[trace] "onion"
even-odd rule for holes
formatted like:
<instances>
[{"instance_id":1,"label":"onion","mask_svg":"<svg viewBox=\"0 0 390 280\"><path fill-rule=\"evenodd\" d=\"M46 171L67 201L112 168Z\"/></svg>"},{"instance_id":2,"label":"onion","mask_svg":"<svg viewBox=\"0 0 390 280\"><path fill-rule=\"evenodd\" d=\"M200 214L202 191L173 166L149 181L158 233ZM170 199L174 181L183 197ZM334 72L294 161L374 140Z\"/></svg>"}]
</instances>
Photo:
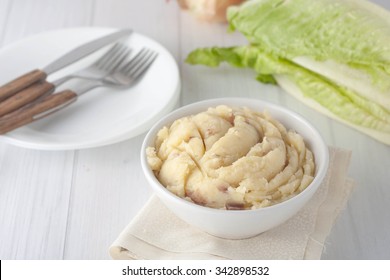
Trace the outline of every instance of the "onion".
<instances>
[{"instance_id":1,"label":"onion","mask_svg":"<svg viewBox=\"0 0 390 280\"><path fill-rule=\"evenodd\" d=\"M200 20L204 21L213 22L226 22L226 11L229 6L233 5L237 5L245 1L243 0L178 0L179 6L183 9L189 10L194 16Z\"/></svg>"}]
</instances>

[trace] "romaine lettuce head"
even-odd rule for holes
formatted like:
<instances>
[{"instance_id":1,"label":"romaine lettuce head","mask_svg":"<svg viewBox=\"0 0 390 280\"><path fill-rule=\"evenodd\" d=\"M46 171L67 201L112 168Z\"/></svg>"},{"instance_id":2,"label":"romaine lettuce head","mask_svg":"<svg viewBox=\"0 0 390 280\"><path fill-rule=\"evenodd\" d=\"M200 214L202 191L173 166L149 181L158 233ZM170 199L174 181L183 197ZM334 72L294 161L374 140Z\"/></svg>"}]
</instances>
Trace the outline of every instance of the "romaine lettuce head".
<instances>
[{"instance_id":1,"label":"romaine lettuce head","mask_svg":"<svg viewBox=\"0 0 390 280\"><path fill-rule=\"evenodd\" d=\"M277 83L289 93L320 112L349 125L390 146L390 12L364 0L251 0L238 7L233 7L228 10L229 29L241 31L249 39L249 45L245 46L225 48L206 48L193 51L187 58L188 63L216 67L222 62L226 62L236 67L248 67L255 70L259 81L269 83Z\"/></svg>"},{"instance_id":2,"label":"romaine lettuce head","mask_svg":"<svg viewBox=\"0 0 390 280\"><path fill-rule=\"evenodd\" d=\"M266 52L257 46L243 46L239 47L217 48L219 47L198 49L190 53L186 61L191 64L202 64L207 66L216 67L222 62L226 62L235 67L246 67L254 69L261 81L266 80L280 84L285 90L306 104L323 113L337 120L341 120L345 123L375 138L380 141L390 145L390 111L383 107L379 104L363 97L354 91L336 83L291 61Z\"/></svg>"},{"instance_id":3,"label":"romaine lettuce head","mask_svg":"<svg viewBox=\"0 0 390 280\"><path fill-rule=\"evenodd\" d=\"M251 44L257 45L268 52L295 62L340 84L351 88L370 100L379 101L390 110L390 13L369 2L361 0L254 0L245 2L242 6L232 7L228 10L228 18L231 30L238 30L246 36Z\"/></svg>"}]
</instances>

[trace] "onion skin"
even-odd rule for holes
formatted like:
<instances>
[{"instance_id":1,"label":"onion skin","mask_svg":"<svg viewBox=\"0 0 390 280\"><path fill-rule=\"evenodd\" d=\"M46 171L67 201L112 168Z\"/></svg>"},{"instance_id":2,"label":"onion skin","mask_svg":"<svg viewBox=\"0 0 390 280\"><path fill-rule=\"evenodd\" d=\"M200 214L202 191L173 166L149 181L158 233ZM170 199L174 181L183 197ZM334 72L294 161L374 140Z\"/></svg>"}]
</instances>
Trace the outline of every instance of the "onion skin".
<instances>
[{"instance_id":1,"label":"onion skin","mask_svg":"<svg viewBox=\"0 0 390 280\"><path fill-rule=\"evenodd\" d=\"M219 22L223 23L227 22L226 15L226 11L229 6L241 4L245 0L177 0L179 5L182 9L187 10L191 13L198 19L202 21L211 22Z\"/></svg>"}]
</instances>

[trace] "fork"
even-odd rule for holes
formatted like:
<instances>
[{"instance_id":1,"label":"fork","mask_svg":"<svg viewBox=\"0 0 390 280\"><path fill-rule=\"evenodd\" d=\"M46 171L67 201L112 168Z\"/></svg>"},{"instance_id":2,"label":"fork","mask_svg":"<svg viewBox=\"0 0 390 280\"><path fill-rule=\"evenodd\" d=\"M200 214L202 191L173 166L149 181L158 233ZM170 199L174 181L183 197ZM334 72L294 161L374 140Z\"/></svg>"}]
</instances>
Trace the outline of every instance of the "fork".
<instances>
[{"instance_id":1,"label":"fork","mask_svg":"<svg viewBox=\"0 0 390 280\"><path fill-rule=\"evenodd\" d=\"M97 78L101 78L113 71L122 61L125 58L130 55L130 50L122 44L118 43L112 47L103 55L91 65L73 74L64 77L53 82L42 81L36 83L24 90L23 90L0 103L0 117L8 114L32 102L39 102L40 99L50 94L60 85L71 79L78 78L90 79Z\"/></svg>"},{"instance_id":2,"label":"fork","mask_svg":"<svg viewBox=\"0 0 390 280\"><path fill-rule=\"evenodd\" d=\"M76 101L79 96L92 90L98 87L123 88L129 88L135 85L143 76L148 70L159 54L154 51L146 49L143 49L129 61L124 61L109 73L101 78L89 78L90 83L83 87L78 88L74 90L65 90L45 97L39 102L25 108L13 112L1 118L0 119L0 134L4 134L15 129L47 116L66 107Z\"/></svg>"},{"instance_id":3,"label":"fork","mask_svg":"<svg viewBox=\"0 0 390 280\"><path fill-rule=\"evenodd\" d=\"M92 64L89 66L74 73L68 75L64 77L52 82L56 88L57 87L66 82L72 79L78 78L79 79L96 79L103 78L118 67L122 62L125 58L129 56L131 52L126 46L120 43L117 43L112 47L102 56Z\"/></svg>"}]
</instances>

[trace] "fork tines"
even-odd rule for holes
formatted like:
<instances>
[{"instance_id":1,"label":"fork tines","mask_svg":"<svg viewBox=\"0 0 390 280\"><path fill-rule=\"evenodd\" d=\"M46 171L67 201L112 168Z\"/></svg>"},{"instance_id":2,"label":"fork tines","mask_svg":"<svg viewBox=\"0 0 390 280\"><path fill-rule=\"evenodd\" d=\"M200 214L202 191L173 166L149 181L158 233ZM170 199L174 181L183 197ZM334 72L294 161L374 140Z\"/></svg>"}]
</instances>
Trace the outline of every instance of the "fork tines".
<instances>
[{"instance_id":1,"label":"fork tines","mask_svg":"<svg viewBox=\"0 0 390 280\"><path fill-rule=\"evenodd\" d=\"M115 45L111 47L111 49L104 54L96 63L96 65L105 70L108 72L110 72L116 69L122 62L126 57L130 56L132 50L122 43L116 43Z\"/></svg>"},{"instance_id":2,"label":"fork tines","mask_svg":"<svg viewBox=\"0 0 390 280\"><path fill-rule=\"evenodd\" d=\"M125 64L121 67L121 71L125 73L135 79L136 79L146 72L150 66L158 56L158 53L154 51L147 48L142 48L130 61L123 63Z\"/></svg>"}]
</instances>

